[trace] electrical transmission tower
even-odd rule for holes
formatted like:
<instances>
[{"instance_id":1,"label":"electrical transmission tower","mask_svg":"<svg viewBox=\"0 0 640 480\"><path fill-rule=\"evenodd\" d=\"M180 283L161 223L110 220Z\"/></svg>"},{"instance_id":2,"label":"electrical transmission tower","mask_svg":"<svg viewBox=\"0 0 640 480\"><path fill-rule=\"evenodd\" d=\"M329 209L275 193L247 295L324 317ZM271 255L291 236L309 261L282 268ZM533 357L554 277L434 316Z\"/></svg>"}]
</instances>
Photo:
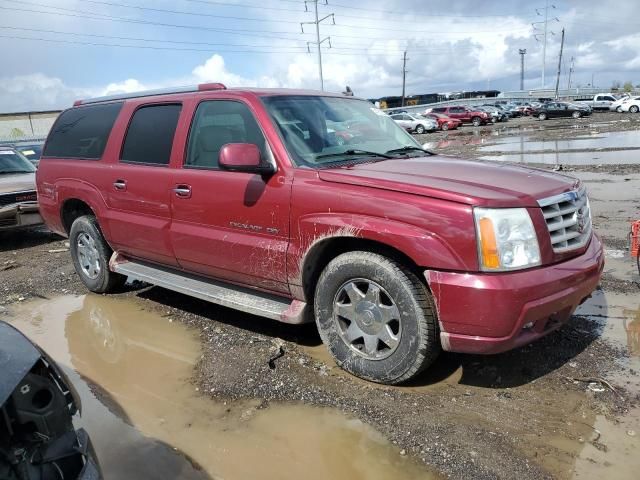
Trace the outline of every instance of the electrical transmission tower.
<instances>
[{"instance_id":1,"label":"electrical transmission tower","mask_svg":"<svg viewBox=\"0 0 640 480\"><path fill-rule=\"evenodd\" d=\"M331 37L326 37L320 40L320 24L325 20L332 18L333 23L335 26L335 18L333 13L329 14L322 18L319 18L318 11L318 6L319 0L305 0L305 11L309 13L308 4L310 3L314 5L315 21L305 22L300 23L302 33L304 33L304 25L307 24L315 25L316 35L316 42L307 42L307 48L310 54L310 45L316 45L317 49L319 73L320 85L320 89L324 92L324 85L322 63L322 59L321 46L325 41L329 43L329 48L331 48ZM328 5L328 0L324 0L324 5Z\"/></svg>"},{"instance_id":2,"label":"electrical transmission tower","mask_svg":"<svg viewBox=\"0 0 640 480\"><path fill-rule=\"evenodd\" d=\"M543 46L541 79L541 88L545 87L546 54L546 50L548 34L555 35L555 32L548 30L548 22L553 20L560 22L558 17L549 18L549 9L556 9L555 5L550 5L548 0L546 0L545 7L542 9L535 9L537 15L544 16L544 20L542 21L532 23L534 30L540 30L539 25L543 25L542 33L534 34L534 38L539 42L542 42ZM543 37L541 41L539 37ZM544 11L544 14L540 11Z\"/></svg>"}]
</instances>

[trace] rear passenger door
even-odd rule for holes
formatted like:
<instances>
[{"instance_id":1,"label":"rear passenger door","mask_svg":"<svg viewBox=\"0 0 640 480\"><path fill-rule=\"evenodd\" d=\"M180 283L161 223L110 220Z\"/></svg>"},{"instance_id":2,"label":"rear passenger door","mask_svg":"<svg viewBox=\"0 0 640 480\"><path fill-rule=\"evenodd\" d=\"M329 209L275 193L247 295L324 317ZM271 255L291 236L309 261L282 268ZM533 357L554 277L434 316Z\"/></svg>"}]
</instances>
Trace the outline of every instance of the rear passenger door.
<instances>
[{"instance_id":1,"label":"rear passenger door","mask_svg":"<svg viewBox=\"0 0 640 480\"><path fill-rule=\"evenodd\" d=\"M291 186L282 172L266 176L251 173L220 170L218 163L218 155L223 145L230 143L250 143L259 146L263 162L275 162L270 147L248 104L238 100L203 100L194 106L194 114L185 144L183 168L176 169L173 184L175 190L171 197L173 213L171 240L180 266L187 270L228 281L261 287L267 290L288 293L285 263L289 236L289 210Z\"/></svg>"},{"instance_id":2,"label":"rear passenger door","mask_svg":"<svg viewBox=\"0 0 640 480\"><path fill-rule=\"evenodd\" d=\"M131 115L128 126L123 138L119 157L109 172L106 200L109 208L110 226L113 247L124 254L167 265L176 266L177 262L170 243L169 230L171 219L171 201L172 175L169 166L175 132L182 107L181 103L155 103L137 105Z\"/></svg>"}]
</instances>

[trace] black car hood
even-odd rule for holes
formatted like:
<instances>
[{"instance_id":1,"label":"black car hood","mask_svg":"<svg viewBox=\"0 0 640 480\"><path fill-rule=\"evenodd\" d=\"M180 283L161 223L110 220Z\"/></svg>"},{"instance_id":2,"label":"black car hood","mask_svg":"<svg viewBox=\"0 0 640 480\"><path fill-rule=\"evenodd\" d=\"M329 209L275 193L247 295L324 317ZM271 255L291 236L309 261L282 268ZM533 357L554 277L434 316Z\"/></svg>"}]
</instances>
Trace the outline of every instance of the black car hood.
<instances>
[{"instance_id":1,"label":"black car hood","mask_svg":"<svg viewBox=\"0 0 640 480\"><path fill-rule=\"evenodd\" d=\"M25 336L12 326L4 322L0 322L0 406L5 403L25 376L28 373L41 357L40 351Z\"/></svg>"}]
</instances>

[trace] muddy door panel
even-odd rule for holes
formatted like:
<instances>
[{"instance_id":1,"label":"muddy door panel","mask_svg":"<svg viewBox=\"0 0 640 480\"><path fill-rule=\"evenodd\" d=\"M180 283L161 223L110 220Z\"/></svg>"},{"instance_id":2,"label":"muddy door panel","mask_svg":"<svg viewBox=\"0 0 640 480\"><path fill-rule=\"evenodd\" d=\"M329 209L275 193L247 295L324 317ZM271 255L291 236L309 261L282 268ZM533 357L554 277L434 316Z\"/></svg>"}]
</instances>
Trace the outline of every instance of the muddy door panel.
<instances>
[{"instance_id":1,"label":"muddy door panel","mask_svg":"<svg viewBox=\"0 0 640 480\"><path fill-rule=\"evenodd\" d=\"M191 190L190 198L181 197L175 192L172 197L173 219L171 230L171 240L180 266L188 270L221 279L253 285L257 285L270 290L288 292L286 280L285 260L288 241L288 223L290 186L284 184L283 178L277 175L265 180L259 175L240 172L184 170L177 175L179 185L189 185Z\"/></svg>"}]
</instances>

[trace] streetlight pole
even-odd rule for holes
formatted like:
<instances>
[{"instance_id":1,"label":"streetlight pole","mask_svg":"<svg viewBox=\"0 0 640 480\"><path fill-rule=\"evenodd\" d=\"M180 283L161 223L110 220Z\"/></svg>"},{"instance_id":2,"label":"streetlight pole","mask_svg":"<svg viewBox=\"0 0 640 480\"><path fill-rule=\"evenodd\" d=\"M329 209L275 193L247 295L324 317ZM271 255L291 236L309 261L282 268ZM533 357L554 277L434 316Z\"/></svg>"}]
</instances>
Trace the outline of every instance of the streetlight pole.
<instances>
[{"instance_id":1,"label":"streetlight pole","mask_svg":"<svg viewBox=\"0 0 640 480\"><path fill-rule=\"evenodd\" d=\"M309 3L314 3L315 21L305 22L300 23L302 33L306 33L304 31L303 25L308 24L315 24L316 34L316 42L307 42L307 47L310 54L310 45L317 45L318 66L319 70L320 89L324 92L324 85L322 63L321 45L327 40L331 49L331 40L329 36L321 40L320 37L320 23L331 17L335 26L335 18L333 13L329 14L322 18L319 18L318 11L318 6L319 0L305 0L305 11L309 11L307 5ZM325 0L325 5L327 5L329 1Z\"/></svg>"},{"instance_id":2,"label":"streetlight pole","mask_svg":"<svg viewBox=\"0 0 640 480\"><path fill-rule=\"evenodd\" d=\"M524 57L527 52L526 49L519 49L519 53L521 57L521 62L520 83L520 90L524 92Z\"/></svg>"}]
</instances>

